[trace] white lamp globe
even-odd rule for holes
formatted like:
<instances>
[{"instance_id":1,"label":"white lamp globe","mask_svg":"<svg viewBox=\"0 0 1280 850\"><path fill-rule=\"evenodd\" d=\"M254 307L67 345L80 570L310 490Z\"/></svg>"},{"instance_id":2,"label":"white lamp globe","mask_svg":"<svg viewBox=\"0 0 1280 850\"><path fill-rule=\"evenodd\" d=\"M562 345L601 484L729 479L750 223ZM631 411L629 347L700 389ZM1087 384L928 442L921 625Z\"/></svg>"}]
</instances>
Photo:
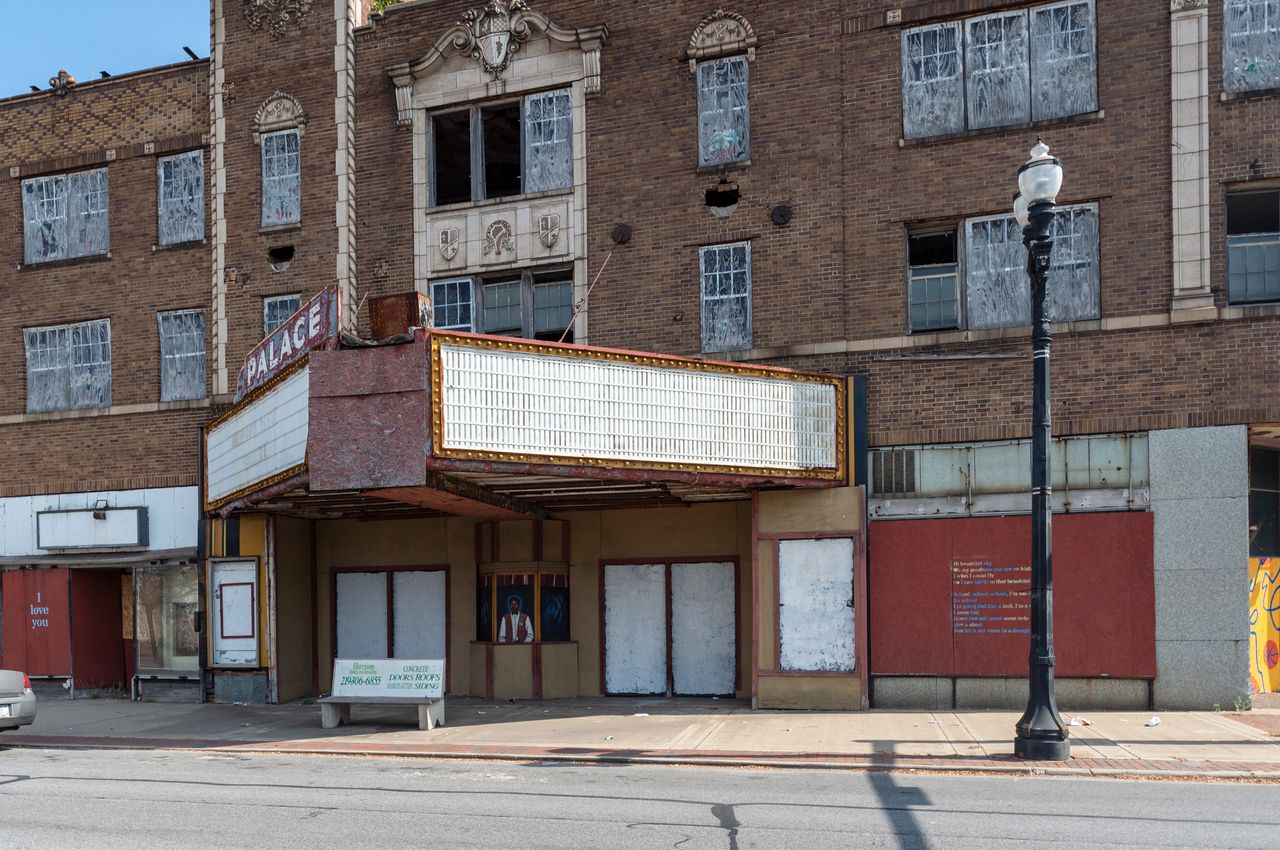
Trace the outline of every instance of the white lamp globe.
<instances>
[{"instance_id":1,"label":"white lamp globe","mask_svg":"<svg viewBox=\"0 0 1280 850\"><path fill-rule=\"evenodd\" d=\"M1049 147L1039 140L1030 153L1030 158L1019 170L1019 190L1028 207L1038 203L1055 202L1063 180L1063 171L1059 160L1049 155Z\"/></svg>"}]
</instances>

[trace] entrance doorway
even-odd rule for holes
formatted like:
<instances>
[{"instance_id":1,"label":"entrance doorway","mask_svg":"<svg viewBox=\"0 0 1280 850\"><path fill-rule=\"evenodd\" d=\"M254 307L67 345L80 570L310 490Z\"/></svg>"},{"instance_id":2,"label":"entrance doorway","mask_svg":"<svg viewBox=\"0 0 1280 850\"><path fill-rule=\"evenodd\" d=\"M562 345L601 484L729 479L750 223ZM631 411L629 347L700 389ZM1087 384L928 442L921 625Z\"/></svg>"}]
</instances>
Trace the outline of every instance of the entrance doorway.
<instances>
[{"instance_id":1,"label":"entrance doorway","mask_svg":"<svg viewBox=\"0 0 1280 850\"><path fill-rule=\"evenodd\" d=\"M442 659L447 657L447 572L444 567L369 569L364 568L342 569L335 572L334 589L334 657L348 659L385 659L389 658Z\"/></svg>"},{"instance_id":2,"label":"entrance doorway","mask_svg":"<svg viewBox=\"0 0 1280 850\"><path fill-rule=\"evenodd\" d=\"M603 566L604 602L603 606L604 688L608 694L644 695L651 694L714 696L734 695L737 683L737 564L731 560L711 561L659 561L644 563L608 563Z\"/></svg>"}]
</instances>

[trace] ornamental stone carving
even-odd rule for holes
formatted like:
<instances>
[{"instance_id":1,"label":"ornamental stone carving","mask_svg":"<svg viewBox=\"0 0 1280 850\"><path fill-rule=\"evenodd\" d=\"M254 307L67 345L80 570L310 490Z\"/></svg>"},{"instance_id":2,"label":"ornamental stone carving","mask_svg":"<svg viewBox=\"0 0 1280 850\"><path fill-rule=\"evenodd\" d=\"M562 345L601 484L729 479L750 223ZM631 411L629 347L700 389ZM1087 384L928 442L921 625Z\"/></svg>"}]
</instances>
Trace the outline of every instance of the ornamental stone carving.
<instances>
[{"instance_id":1,"label":"ornamental stone carving","mask_svg":"<svg viewBox=\"0 0 1280 850\"><path fill-rule=\"evenodd\" d=\"M313 0L243 0L244 14L252 31L261 31L265 23L272 40L279 40L284 36L287 25L294 20L301 20L310 10Z\"/></svg>"},{"instance_id":2,"label":"ornamental stone carving","mask_svg":"<svg viewBox=\"0 0 1280 850\"><path fill-rule=\"evenodd\" d=\"M252 127L255 143L259 143L262 134L285 129L298 129L299 137L303 135L307 119L299 101L292 95L277 90L263 102L257 111Z\"/></svg>"},{"instance_id":3,"label":"ornamental stone carving","mask_svg":"<svg viewBox=\"0 0 1280 850\"><path fill-rule=\"evenodd\" d=\"M749 61L753 61L758 40L751 25L744 16L720 8L701 21L692 33L685 53L691 72L695 71L698 62L723 56L746 53Z\"/></svg>"},{"instance_id":4,"label":"ornamental stone carving","mask_svg":"<svg viewBox=\"0 0 1280 850\"><path fill-rule=\"evenodd\" d=\"M451 55L461 54L471 57L496 80L507 72L516 53L533 37L542 34L556 44L576 46L582 52L584 92L589 96L601 91L601 50L608 37L608 29L603 25L568 30L555 24L545 15L529 9L527 0L489 0L484 6L468 10L458 22L443 33L429 51L415 62L391 67L386 71L395 87L398 125L410 125L414 81L428 76L436 64Z\"/></svg>"},{"instance_id":5,"label":"ornamental stone carving","mask_svg":"<svg viewBox=\"0 0 1280 850\"><path fill-rule=\"evenodd\" d=\"M69 93L78 83L75 77L64 69L59 71L57 75L49 79L50 86L53 94L56 96L64 96Z\"/></svg>"},{"instance_id":6,"label":"ornamental stone carving","mask_svg":"<svg viewBox=\"0 0 1280 850\"><path fill-rule=\"evenodd\" d=\"M502 219L498 219L490 224L486 229L483 250L485 256L493 255L495 258L503 255L504 250L509 254L514 254L514 232L510 223Z\"/></svg>"}]
</instances>

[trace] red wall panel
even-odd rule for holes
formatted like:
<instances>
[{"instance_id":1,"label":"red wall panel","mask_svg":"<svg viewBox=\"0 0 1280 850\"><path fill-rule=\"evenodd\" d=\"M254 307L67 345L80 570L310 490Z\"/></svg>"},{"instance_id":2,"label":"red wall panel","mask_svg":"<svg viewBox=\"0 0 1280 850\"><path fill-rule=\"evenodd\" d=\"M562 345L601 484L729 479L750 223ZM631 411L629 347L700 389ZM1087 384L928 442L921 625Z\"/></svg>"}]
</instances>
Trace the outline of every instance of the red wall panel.
<instances>
[{"instance_id":1,"label":"red wall panel","mask_svg":"<svg viewBox=\"0 0 1280 850\"><path fill-rule=\"evenodd\" d=\"M71 671L68 578L68 570L61 568L13 571L3 573L4 588L4 663L8 668L21 670L31 676L68 676Z\"/></svg>"},{"instance_id":2,"label":"red wall panel","mask_svg":"<svg viewBox=\"0 0 1280 850\"><path fill-rule=\"evenodd\" d=\"M113 570L72 570L70 582L71 603L74 615L74 627L72 631L72 650L74 654L74 686L82 689L124 687L124 651L122 633L121 572Z\"/></svg>"},{"instance_id":3,"label":"red wall panel","mask_svg":"<svg viewBox=\"0 0 1280 850\"><path fill-rule=\"evenodd\" d=\"M1030 578L1030 517L882 521L870 524L870 581L871 671L877 675L1026 675L1029 664L1028 597ZM1150 513L1127 512L1053 517L1055 650L1058 676L1136 678L1155 676L1154 627L1153 521Z\"/></svg>"}]
</instances>

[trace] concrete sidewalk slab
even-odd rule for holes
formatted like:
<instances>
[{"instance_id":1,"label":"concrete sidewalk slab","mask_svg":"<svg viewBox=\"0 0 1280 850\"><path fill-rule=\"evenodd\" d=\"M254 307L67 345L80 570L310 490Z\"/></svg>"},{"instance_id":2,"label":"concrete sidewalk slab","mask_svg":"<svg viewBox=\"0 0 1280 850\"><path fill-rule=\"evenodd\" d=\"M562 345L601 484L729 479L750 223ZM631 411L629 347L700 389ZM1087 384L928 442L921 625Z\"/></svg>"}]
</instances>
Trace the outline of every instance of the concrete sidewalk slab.
<instances>
[{"instance_id":1,"label":"concrete sidewalk slab","mask_svg":"<svg viewBox=\"0 0 1280 850\"><path fill-rule=\"evenodd\" d=\"M1280 738L1228 716L1199 712L1161 713L1159 726L1144 726L1150 715L1128 712L1088 713L1089 726L1072 726L1073 758L1065 763L1025 763L1011 757L1016 711L940 711L807 712L755 711L737 700L607 698L514 703L452 697L448 702L448 725L429 732L418 730L413 707L356 706L353 725L322 731L318 706L298 704L279 706L183 705L104 700L43 701L36 724L0 738L0 746L141 747L233 751L597 761L1062 773L1073 775L1233 776L1280 780Z\"/></svg>"}]
</instances>

